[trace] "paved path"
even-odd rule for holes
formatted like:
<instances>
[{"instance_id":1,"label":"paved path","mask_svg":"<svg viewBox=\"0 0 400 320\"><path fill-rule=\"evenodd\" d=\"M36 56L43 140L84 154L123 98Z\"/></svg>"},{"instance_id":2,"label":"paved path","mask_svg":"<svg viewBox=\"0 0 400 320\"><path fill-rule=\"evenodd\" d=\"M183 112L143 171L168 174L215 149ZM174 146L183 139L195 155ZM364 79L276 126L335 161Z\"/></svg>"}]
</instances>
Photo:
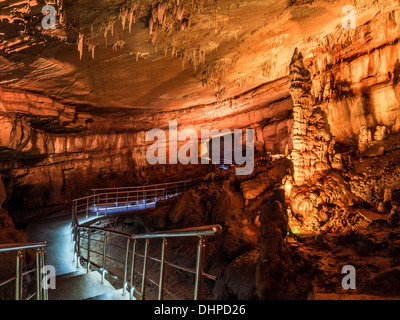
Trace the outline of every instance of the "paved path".
<instances>
[{"instance_id":1,"label":"paved path","mask_svg":"<svg viewBox=\"0 0 400 320\"><path fill-rule=\"evenodd\" d=\"M46 264L54 266L57 275L60 275L73 272L77 270L76 265L73 261L73 244L71 240L71 215L53 218L46 218L35 221L29 224L25 230L28 234L28 242L47 241L46 254Z\"/></svg>"},{"instance_id":2,"label":"paved path","mask_svg":"<svg viewBox=\"0 0 400 320\"><path fill-rule=\"evenodd\" d=\"M102 285L100 273L94 272L86 273L86 269L80 266L76 267L76 263L74 260L72 236L71 235L71 215L48 218L43 218L30 223L25 230L28 234L28 242L47 241L46 252L46 265L50 265L54 267L56 271L56 290L49 290L49 300L81 300L85 299L100 300L129 300L129 294L122 296L122 290L116 290L106 279ZM101 217L92 214L88 219L80 218L79 223L81 224L96 220ZM121 214L126 214L126 210L120 210L109 210L108 216L115 216ZM129 212L143 210L142 206L129 209Z\"/></svg>"},{"instance_id":3,"label":"paved path","mask_svg":"<svg viewBox=\"0 0 400 320\"><path fill-rule=\"evenodd\" d=\"M73 246L71 232L71 214L65 216L49 218L44 218L36 220L29 224L25 230L28 234L28 242L47 241L46 254L46 264L54 266L56 270L56 275L61 275L77 271L76 264L73 260ZM126 213L126 208L121 208L117 209L108 210L108 217ZM82 224L105 216L100 214L98 218L96 215L90 215L87 220L83 217L79 217L79 223ZM140 211L144 209L144 206L139 206L135 207L131 207L128 211L130 213L133 211ZM152 208L155 204L148 204L146 208Z\"/></svg>"}]
</instances>

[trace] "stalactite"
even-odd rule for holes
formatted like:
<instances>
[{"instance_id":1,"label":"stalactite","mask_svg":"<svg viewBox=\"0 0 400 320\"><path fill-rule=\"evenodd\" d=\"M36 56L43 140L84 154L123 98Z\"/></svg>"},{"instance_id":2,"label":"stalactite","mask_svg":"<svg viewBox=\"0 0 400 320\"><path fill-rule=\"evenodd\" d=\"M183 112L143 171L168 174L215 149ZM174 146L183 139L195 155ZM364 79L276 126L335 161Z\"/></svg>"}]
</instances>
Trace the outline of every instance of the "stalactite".
<instances>
[{"instance_id":1,"label":"stalactite","mask_svg":"<svg viewBox=\"0 0 400 320\"><path fill-rule=\"evenodd\" d=\"M136 19L135 15L134 14L134 13L136 9L136 3L134 6L133 4L129 13L129 33L131 33L132 28L132 24L135 23Z\"/></svg>"},{"instance_id":2,"label":"stalactite","mask_svg":"<svg viewBox=\"0 0 400 320\"><path fill-rule=\"evenodd\" d=\"M177 11L176 16L178 20L182 21L184 13L185 13L185 8L182 6L178 6L178 7Z\"/></svg>"},{"instance_id":3,"label":"stalactite","mask_svg":"<svg viewBox=\"0 0 400 320\"><path fill-rule=\"evenodd\" d=\"M122 49L126 43L126 42L122 40L120 40L116 41L113 45L113 50L116 51L119 49Z\"/></svg>"},{"instance_id":4,"label":"stalactite","mask_svg":"<svg viewBox=\"0 0 400 320\"><path fill-rule=\"evenodd\" d=\"M58 7L57 14L58 12L59 21L60 25L63 25L66 20L66 14L63 5L63 0L57 0L57 9Z\"/></svg>"},{"instance_id":5,"label":"stalactite","mask_svg":"<svg viewBox=\"0 0 400 320\"><path fill-rule=\"evenodd\" d=\"M155 39L159 31L164 31L169 36L175 31L181 30L185 30L188 28L189 14L186 9L182 6L173 2L169 2L165 1L157 4L151 11L151 16L149 20L149 27L150 35L152 38L153 44L155 43Z\"/></svg>"},{"instance_id":6,"label":"stalactite","mask_svg":"<svg viewBox=\"0 0 400 320\"><path fill-rule=\"evenodd\" d=\"M92 56L93 61L94 60L95 50L95 45L93 44L89 44L88 47L88 51L91 52Z\"/></svg>"},{"instance_id":7,"label":"stalactite","mask_svg":"<svg viewBox=\"0 0 400 320\"><path fill-rule=\"evenodd\" d=\"M78 50L80 54L80 60L82 59L83 49L84 34L80 32L79 31L78 42Z\"/></svg>"},{"instance_id":8,"label":"stalactite","mask_svg":"<svg viewBox=\"0 0 400 320\"><path fill-rule=\"evenodd\" d=\"M115 21L110 21L111 29L111 34L113 37L114 33L114 27Z\"/></svg>"},{"instance_id":9,"label":"stalactite","mask_svg":"<svg viewBox=\"0 0 400 320\"><path fill-rule=\"evenodd\" d=\"M122 27L124 31L125 29L126 21L128 14L128 9L127 9L124 7L120 9L120 18L122 22Z\"/></svg>"}]
</instances>

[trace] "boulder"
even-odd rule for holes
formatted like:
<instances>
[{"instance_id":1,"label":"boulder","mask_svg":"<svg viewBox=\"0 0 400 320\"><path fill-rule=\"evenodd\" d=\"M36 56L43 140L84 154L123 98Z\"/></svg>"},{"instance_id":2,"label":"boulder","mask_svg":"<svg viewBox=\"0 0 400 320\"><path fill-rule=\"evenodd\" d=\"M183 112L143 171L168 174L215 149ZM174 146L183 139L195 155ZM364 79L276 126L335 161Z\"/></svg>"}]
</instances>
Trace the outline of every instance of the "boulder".
<instances>
[{"instance_id":1,"label":"boulder","mask_svg":"<svg viewBox=\"0 0 400 320\"><path fill-rule=\"evenodd\" d=\"M311 263L308 258L301 255L297 250L293 250L285 244L284 240L289 230L286 209L274 196L270 202L265 205L260 215L259 259L256 270L256 278L257 298L262 300L269 299L304 299L311 293L311 281L313 270Z\"/></svg>"},{"instance_id":2,"label":"boulder","mask_svg":"<svg viewBox=\"0 0 400 320\"><path fill-rule=\"evenodd\" d=\"M255 276L257 264L259 256L258 250L253 250L238 257L231 263L229 265L223 275L218 279L213 292L215 300L221 300L225 299L232 300L249 300L256 299L256 289Z\"/></svg>"}]
</instances>

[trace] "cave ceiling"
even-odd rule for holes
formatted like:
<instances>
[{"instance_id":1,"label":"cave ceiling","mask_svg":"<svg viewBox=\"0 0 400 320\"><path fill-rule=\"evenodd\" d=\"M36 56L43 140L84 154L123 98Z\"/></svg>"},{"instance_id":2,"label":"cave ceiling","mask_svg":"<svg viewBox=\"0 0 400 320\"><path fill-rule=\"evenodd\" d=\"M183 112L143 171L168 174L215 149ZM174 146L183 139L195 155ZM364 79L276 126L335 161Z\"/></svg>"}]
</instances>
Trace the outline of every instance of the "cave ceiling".
<instances>
[{"instance_id":1,"label":"cave ceiling","mask_svg":"<svg viewBox=\"0 0 400 320\"><path fill-rule=\"evenodd\" d=\"M346 1L200 0L175 0L171 1L149 0L56 0L46 2L57 7L57 29L42 30L41 25L43 17L41 10L46 3L41 0L1 0L0 5L0 85L4 87L43 94L63 102L85 106L89 108L122 108L143 113L179 110L196 106L209 104L239 96L267 83L287 77L290 60L296 46L307 52L307 41L324 36L335 31L343 17L341 10ZM371 19L378 11L370 1L359 1L358 24ZM255 102L261 104L287 94L288 84L284 80L280 89Z\"/></svg>"}]
</instances>

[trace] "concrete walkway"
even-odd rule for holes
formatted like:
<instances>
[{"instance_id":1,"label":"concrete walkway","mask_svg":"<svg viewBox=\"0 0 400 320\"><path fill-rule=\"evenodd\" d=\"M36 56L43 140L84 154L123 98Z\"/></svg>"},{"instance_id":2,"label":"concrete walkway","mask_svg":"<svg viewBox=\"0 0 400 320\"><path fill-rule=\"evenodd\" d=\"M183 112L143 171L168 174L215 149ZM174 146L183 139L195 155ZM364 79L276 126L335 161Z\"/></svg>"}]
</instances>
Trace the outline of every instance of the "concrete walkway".
<instances>
[{"instance_id":1,"label":"concrete walkway","mask_svg":"<svg viewBox=\"0 0 400 320\"><path fill-rule=\"evenodd\" d=\"M47 241L46 254L46 264L54 266L56 270L57 275L61 275L77 271L75 262L73 260L73 246L71 232L71 215L69 215L58 217L43 218L30 223L25 230L28 234L28 242ZM87 220L84 216L79 218L79 224L86 224L89 222L94 222L105 217L104 212L98 216L95 214L90 214ZM109 209L108 212L107 217L111 217L119 215L123 215L127 213L126 208L116 208L114 209ZM128 213L144 210L145 206L137 206L135 207L130 207ZM156 207L154 203L146 205L147 209Z\"/></svg>"},{"instance_id":2,"label":"concrete walkway","mask_svg":"<svg viewBox=\"0 0 400 320\"><path fill-rule=\"evenodd\" d=\"M25 230L28 234L28 242L47 241L46 254L46 264L54 266L56 271L57 276L77 271L76 264L73 260L73 245L71 235L71 215L52 218L48 218L37 220L29 224Z\"/></svg>"},{"instance_id":3,"label":"concrete walkway","mask_svg":"<svg viewBox=\"0 0 400 320\"><path fill-rule=\"evenodd\" d=\"M65 216L44 218L36 220L29 224L25 230L28 234L28 241L33 242L46 241L46 265L50 265L54 267L56 271L56 290L49 290L49 300L81 300L85 299L96 300L129 300L129 294L122 296L122 290L116 290L106 279L101 285L101 275L96 271L86 273L86 270L80 266L76 267L76 261L74 261L73 243L71 233L71 215ZM89 216L88 219L80 217L79 224L85 224L101 219L104 215L98 216L94 214ZM127 213L125 208L118 209L108 210L107 217L110 217ZM130 207L128 212L144 210L144 206ZM154 207L154 204L148 204L147 208Z\"/></svg>"}]
</instances>

